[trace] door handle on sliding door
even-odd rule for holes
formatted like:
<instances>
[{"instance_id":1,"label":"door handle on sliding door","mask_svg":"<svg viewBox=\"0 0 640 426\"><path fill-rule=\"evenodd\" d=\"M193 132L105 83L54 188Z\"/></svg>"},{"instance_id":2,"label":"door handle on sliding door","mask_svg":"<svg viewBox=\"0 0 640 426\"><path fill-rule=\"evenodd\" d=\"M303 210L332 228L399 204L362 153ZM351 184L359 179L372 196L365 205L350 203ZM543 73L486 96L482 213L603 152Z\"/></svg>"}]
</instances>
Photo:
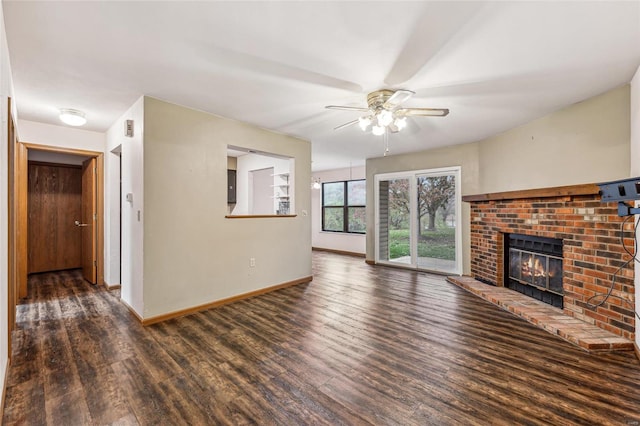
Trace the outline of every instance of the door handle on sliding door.
<instances>
[{"instance_id":1,"label":"door handle on sliding door","mask_svg":"<svg viewBox=\"0 0 640 426\"><path fill-rule=\"evenodd\" d=\"M81 223L77 220L74 222L76 226L80 227L84 227L89 226L89 224Z\"/></svg>"}]
</instances>

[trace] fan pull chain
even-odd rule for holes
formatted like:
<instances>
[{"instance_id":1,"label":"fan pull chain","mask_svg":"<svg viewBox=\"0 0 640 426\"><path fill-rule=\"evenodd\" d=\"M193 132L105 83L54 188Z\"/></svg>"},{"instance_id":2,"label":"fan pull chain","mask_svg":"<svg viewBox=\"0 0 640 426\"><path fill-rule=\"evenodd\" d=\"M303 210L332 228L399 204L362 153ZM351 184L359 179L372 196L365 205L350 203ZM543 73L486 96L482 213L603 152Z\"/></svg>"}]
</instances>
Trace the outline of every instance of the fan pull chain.
<instances>
[{"instance_id":1,"label":"fan pull chain","mask_svg":"<svg viewBox=\"0 0 640 426\"><path fill-rule=\"evenodd\" d=\"M384 140L384 146L385 148L383 156L385 156L386 157L389 152L388 133L388 131L385 127L385 131L383 136Z\"/></svg>"}]
</instances>

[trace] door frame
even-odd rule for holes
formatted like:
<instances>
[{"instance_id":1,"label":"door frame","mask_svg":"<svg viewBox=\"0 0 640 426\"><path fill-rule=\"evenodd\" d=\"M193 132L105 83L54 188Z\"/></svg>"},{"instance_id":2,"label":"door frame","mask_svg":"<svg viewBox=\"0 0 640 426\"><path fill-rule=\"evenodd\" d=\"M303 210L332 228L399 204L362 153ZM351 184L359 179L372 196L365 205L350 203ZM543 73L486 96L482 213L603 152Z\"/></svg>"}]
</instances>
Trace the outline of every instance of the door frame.
<instances>
[{"instance_id":1,"label":"door frame","mask_svg":"<svg viewBox=\"0 0 640 426\"><path fill-rule=\"evenodd\" d=\"M12 356L12 333L15 328L16 320L16 310L18 295L16 281L17 272L16 249L16 235L17 237L15 198L16 192L15 167L17 156L17 143L16 128L13 113L12 99L10 96L7 101L8 115L8 132L7 145L8 165L7 170L8 192L8 269L7 296L8 314L7 318L8 358L10 363Z\"/></svg>"},{"instance_id":2,"label":"door frame","mask_svg":"<svg viewBox=\"0 0 640 426\"><path fill-rule=\"evenodd\" d=\"M463 262L462 259L463 254L462 245L462 205L461 188L462 168L459 166L452 166L427 169L374 174L374 195L375 233L374 250L375 262L379 264L409 269L413 269L441 274L452 275L461 275ZM416 227L419 225L415 219L415 213L417 210L417 185L416 178L420 175L429 175L440 176L452 173L455 177L455 191L456 219L455 246L456 258L455 262L456 268L456 273L446 273L439 271L434 271L419 267L417 263L417 252ZM380 198L379 187L381 180L406 178L409 179L410 190L410 232L411 264L403 264L381 260L380 255L379 239L380 235Z\"/></svg>"},{"instance_id":3,"label":"door frame","mask_svg":"<svg viewBox=\"0 0 640 426\"><path fill-rule=\"evenodd\" d=\"M82 162L81 175L81 201L80 222L90 225L81 227L81 265L83 278L91 283L97 284L97 232L98 228L97 215L97 176L97 162L95 157L89 157ZM91 188L92 193L90 195L85 193L85 188Z\"/></svg>"},{"instance_id":4,"label":"door frame","mask_svg":"<svg viewBox=\"0 0 640 426\"><path fill-rule=\"evenodd\" d=\"M104 175L103 152L60 147L23 142L17 142L16 147L14 178L16 191L13 206L10 206L16 218L16 223L14 247L9 248L10 253L15 253L16 272L15 287L18 298L27 297L27 270L28 246L27 242L28 188L28 150L62 153L96 158L96 175L97 183L96 187L97 211L97 234L96 238L97 284L104 285Z\"/></svg>"}]
</instances>

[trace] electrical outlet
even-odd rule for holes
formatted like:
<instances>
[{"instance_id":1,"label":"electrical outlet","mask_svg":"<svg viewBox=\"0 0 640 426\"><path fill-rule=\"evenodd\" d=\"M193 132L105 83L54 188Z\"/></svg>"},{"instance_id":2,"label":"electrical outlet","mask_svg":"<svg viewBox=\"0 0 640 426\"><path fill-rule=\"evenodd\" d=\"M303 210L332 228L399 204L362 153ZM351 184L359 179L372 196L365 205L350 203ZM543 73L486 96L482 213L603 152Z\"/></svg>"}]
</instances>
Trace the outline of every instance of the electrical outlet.
<instances>
[{"instance_id":1,"label":"electrical outlet","mask_svg":"<svg viewBox=\"0 0 640 426\"><path fill-rule=\"evenodd\" d=\"M255 258L250 258L250 267L255 267L256 265Z\"/></svg>"}]
</instances>

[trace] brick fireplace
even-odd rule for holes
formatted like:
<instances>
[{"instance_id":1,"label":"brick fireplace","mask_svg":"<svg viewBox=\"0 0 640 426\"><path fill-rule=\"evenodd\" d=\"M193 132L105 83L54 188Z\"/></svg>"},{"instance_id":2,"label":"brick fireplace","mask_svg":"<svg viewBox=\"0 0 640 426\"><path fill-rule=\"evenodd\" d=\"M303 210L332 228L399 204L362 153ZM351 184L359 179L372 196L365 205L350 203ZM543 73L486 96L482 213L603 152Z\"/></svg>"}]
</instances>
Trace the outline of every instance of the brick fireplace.
<instances>
[{"instance_id":1,"label":"brick fireplace","mask_svg":"<svg viewBox=\"0 0 640 426\"><path fill-rule=\"evenodd\" d=\"M630 258L621 244L620 227L623 219L617 215L617 203L601 203L598 186L594 184L466 196L462 200L471 203L471 274L477 280L497 286L509 286L509 256L505 257L511 233L562 241L562 291L555 290L563 294L563 310L565 314L582 320L627 339L634 339L635 324L633 311L634 295L634 271L632 263L623 268L617 277L611 297L600 307L592 308L587 305L587 300L597 294L606 295L612 282L612 274ZM627 250L634 251L633 222L629 221L624 227L623 236ZM600 298L591 301L599 302Z\"/></svg>"}]
</instances>

